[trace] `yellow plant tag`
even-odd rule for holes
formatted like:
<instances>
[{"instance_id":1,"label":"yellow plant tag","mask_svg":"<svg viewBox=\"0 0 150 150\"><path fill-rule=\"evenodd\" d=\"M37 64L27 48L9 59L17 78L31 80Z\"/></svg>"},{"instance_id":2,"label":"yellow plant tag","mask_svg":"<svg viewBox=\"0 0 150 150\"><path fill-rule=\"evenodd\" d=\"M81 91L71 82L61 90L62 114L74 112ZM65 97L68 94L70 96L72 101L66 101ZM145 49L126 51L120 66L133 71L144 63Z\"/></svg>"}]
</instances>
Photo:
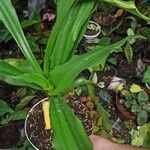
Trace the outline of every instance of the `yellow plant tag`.
<instances>
[{"instance_id":1,"label":"yellow plant tag","mask_svg":"<svg viewBox=\"0 0 150 150\"><path fill-rule=\"evenodd\" d=\"M139 92L144 90L140 87L140 86L136 84L132 84L130 88L130 92L134 93L138 93Z\"/></svg>"},{"instance_id":2,"label":"yellow plant tag","mask_svg":"<svg viewBox=\"0 0 150 150\"><path fill-rule=\"evenodd\" d=\"M44 116L45 128L47 130L51 129L50 118L49 113L49 109L50 105L49 101L45 101L43 104L43 112Z\"/></svg>"}]
</instances>

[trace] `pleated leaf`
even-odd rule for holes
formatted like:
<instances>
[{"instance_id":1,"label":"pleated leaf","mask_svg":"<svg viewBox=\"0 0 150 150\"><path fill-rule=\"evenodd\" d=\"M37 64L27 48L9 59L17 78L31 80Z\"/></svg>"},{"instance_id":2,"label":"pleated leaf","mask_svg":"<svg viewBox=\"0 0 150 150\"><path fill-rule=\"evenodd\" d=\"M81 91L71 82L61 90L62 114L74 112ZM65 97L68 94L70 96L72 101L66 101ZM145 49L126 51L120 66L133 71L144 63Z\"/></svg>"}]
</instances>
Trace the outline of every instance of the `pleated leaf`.
<instances>
[{"instance_id":1,"label":"pleated leaf","mask_svg":"<svg viewBox=\"0 0 150 150\"><path fill-rule=\"evenodd\" d=\"M34 89L41 90L41 87L36 84L31 82L27 82L24 80L20 79L15 76L9 75L2 72L0 72L0 81L3 81L9 84L17 86L26 86Z\"/></svg>"},{"instance_id":2,"label":"pleated leaf","mask_svg":"<svg viewBox=\"0 0 150 150\"><path fill-rule=\"evenodd\" d=\"M51 89L51 87L48 81L45 77L40 74L36 73L25 73L27 74L23 74L18 76L7 76L4 78L7 83L10 83L16 85L24 86L25 83L28 83L30 85L36 85L36 86L41 88L42 89L46 91L47 89L47 91Z\"/></svg>"},{"instance_id":3,"label":"pleated leaf","mask_svg":"<svg viewBox=\"0 0 150 150\"><path fill-rule=\"evenodd\" d=\"M53 145L56 150L92 150L92 145L83 127L81 122L74 114L72 110L66 103L64 99L59 97L52 97L50 101L50 113L52 124L52 128L54 132L54 136Z\"/></svg>"},{"instance_id":4,"label":"pleated leaf","mask_svg":"<svg viewBox=\"0 0 150 150\"><path fill-rule=\"evenodd\" d=\"M45 63L47 63L47 61L50 61L50 68L54 68L55 66L60 65L69 60L73 54L75 49L77 45L81 39L86 29L87 24L90 16L97 2L96 0L89 1L85 1L81 0L83 1L76 1L71 5L69 5L70 8L66 11L59 12L61 9L60 8L61 6L58 7L58 18L55 25L49 40L46 50L45 56L46 58ZM58 5L60 5L59 2L58 0ZM69 4L71 4L70 1ZM65 16L64 14L65 12Z\"/></svg>"},{"instance_id":5,"label":"pleated leaf","mask_svg":"<svg viewBox=\"0 0 150 150\"><path fill-rule=\"evenodd\" d=\"M49 58L50 60L50 56L53 50L54 45L55 47L55 42L57 38L59 31L62 26L62 22L66 13L70 7L71 7L75 0L65 0L65 3L64 0L58 0L57 3L57 15L56 22L54 26L52 32L51 30L51 34L49 38L45 52L44 61L44 71L46 75L49 75L50 63Z\"/></svg>"},{"instance_id":6,"label":"pleated leaf","mask_svg":"<svg viewBox=\"0 0 150 150\"><path fill-rule=\"evenodd\" d=\"M37 89L41 89L40 86L39 86L32 82L27 82L27 81L24 77L24 75L27 73L23 71L23 68L22 70L12 65L11 65L6 61L0 59L0 80L12 85L22 86L26 86ZM31 80L30 78L32 75L32 73L30 77L30 73L29 75L29 79ZM33 76L33 80L35 77L36 76ZM22 77L23 75L23 79L19 77Z\"/></svg>"},{"instance_id":7,"label":"pleated leaf","mask_svg":"<svg viewBox=\"0 0 150 150\"><path fill-rule=\"evenodd\" d=\"M57 95L63 92L65 92L71 87L74 80L78 75L80 72L90 67L93 67L97 65L101 65L102 69L105 64L106 59L108 58L109 54L119 48L129 40L133 38L135 38L135 36L128 36L128 37L113 44L109 46L98 46L92 50L84 54L77 56L72 57L71 59L64 64L56 67L51 71L50 78L49 80L53 82L55 86L55 90L53 92L54 95Z\"/></svg>"}]
</instances>

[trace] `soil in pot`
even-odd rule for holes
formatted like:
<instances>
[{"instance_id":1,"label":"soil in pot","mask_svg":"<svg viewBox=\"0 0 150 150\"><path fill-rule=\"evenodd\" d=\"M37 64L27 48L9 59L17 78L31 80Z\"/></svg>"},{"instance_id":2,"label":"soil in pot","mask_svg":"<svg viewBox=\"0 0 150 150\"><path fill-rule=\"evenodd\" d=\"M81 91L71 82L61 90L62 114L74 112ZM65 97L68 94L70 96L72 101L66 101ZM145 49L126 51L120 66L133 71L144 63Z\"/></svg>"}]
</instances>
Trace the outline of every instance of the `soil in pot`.
<instances>
[{"instance_id":1,"label":"soil in pot","mask_svg":"<svg viewBox=\"0 0 150 150\"><path fill-rule=\"evenodd\" d=\"M5 126L1 126L0 129L0 150L1 148L3 149L7 149L12 147L16 145L16 144L20 138L20 132L18 128L16 127L15 123L12 122L10 123L9 124Z\"/></svg>"},{"instance_id":2,"label":"soil in pot","mask_svg":"<svg viewBox=\"0 0 150 150\"><path fill-rule=\"evenodd\" d=\"M88 35L94 35L98 33L97 31L88 29L87 30L85 34Z\"/></svg>"},{"instance_id":3,"label":"soil in pot","mask_svg":"<svg viewBox=\"0 0 150 150\"><path fill-rule=\"evenodd\" d=\"M32 109L33 110L29 112L29 115L26 122L26 132L28 136L28 137L32 144L40 150L52 150L54 149L52 145L53 135L53 134L52 130L45 130L44 120L43 115L42 106L42 102L41 102ZM69 100L69 103L68 103L74 111L75 115L80 119L83 125L84 126L87 133L89 136L92 132L92 125L93 123L91 118L90 120L90 113L86 106L78 100L77 99L73 100L75 99L71 100Z\"/></svg>"}]
</instances>

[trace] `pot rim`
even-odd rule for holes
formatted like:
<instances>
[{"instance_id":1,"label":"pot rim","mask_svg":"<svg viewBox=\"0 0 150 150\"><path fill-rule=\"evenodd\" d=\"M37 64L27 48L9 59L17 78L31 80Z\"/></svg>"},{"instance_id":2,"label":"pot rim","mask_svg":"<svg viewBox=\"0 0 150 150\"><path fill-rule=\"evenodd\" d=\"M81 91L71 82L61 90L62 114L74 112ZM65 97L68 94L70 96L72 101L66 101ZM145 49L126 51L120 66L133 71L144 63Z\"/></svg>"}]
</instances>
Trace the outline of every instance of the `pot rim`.
<instances>
[{"instance_id":1,"label":"pot rim","mask_svg":"<svg viewBox=\"0 0 150 150\"><path fill-rule=\"evenodd\" d=\"M150 90L150 85L146 82L145 84L148 90Z\"/></svg>"},{"instance_id":2,"label":"pot rim","mask_svg":"<svg viewBox=\"0 0 150 150\"><path fill-rule=\"evenodd\" d=\"M33 109L42 102L43 102L49 99L49 97L47 97L41 100L31 107L31 108L28 113L26 117L24 125L25 135L30 144L37 150L39 150L31 141L29 137L28 136L27 131L26 127L27 129L27 121L30 114L29 113L32 112Z\"/></svg>"},{"instance_id":3,"label":"pot rim","mask_svg":"<svg viewBox=\"0 0 150 150\"><path fill-rule=\"evenodd\" d=\"M117 108L119 118L121 118L123 120L129 120L136 121L136 117L134 113L130 111L128 111L124 108L122 104L119 103L120 97L120 92L117 92L115 96L115 100L116 110Z\"/></svg>"},{"instance_id":4,"label":"pot rim","mask_svg":"<svg viewBox=\"0 0 150 150\"><path fill-rule=\"evenodd\" d=\"M95 24L99 29L97 33L93 35L88 35L84 34L84 37L88 40L94 39L95 38L100 34L101 30L101 26L97 23L94 21L89 21L89 23Z\"/></svg>"}]
</instances>

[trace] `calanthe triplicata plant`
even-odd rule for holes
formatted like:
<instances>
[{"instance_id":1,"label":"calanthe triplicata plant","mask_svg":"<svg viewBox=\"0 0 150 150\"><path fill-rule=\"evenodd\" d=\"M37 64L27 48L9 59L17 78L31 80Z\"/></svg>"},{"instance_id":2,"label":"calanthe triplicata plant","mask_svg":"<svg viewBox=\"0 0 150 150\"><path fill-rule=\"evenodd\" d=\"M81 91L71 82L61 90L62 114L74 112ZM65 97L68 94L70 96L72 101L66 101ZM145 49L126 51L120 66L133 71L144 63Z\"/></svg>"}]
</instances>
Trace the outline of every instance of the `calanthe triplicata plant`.
<instances>
[{"instance_id":1,"label":"calanthe triplicata plant","mask_svg":"<svg viewBox=\"0 0 150 150\"><path fill-rule=\"evenodd\" d=\"M50 115L52 128L54 132L54 148L57 150L65 150L69 149L76 150L86 149L87 150L91 150L92 146L81 123L77 117L73 113L69 106L65 102L63 95L72 88L78 85L78 76L80 72L90 67L96 66L101 64L102 68L105 64L105 62L109 55L109 54L118 49L128 41L135 37L138 38L141 36L129 36L120 41L110 45L106 46L100 46L98 45L85 54L79 55L75 55L74 52L76 48L83 36L87 27L90 17L93 11L97 4L97 0L83 0L79 1L73 0L57 0L57 19L50 36L45 51L45 56L43 61L44 65L42 68L32 52L23 32L17 16L15 11L12 5L11 0L0 0L0 19L12 35L17 44L24 55L25 59L18 59L14 60L18 63L12 63L9 59L5 60L0 59L0 80L8 83L14 85L23 86L27 86L35 89L39 89L44 91L50 96L49 100L50 104ZM19 65L21 61L24 65L24 69ZM70 122L75 122L71 125ZM65 133L60 131L64 130Z\"/></svg>"}]
</instances>

